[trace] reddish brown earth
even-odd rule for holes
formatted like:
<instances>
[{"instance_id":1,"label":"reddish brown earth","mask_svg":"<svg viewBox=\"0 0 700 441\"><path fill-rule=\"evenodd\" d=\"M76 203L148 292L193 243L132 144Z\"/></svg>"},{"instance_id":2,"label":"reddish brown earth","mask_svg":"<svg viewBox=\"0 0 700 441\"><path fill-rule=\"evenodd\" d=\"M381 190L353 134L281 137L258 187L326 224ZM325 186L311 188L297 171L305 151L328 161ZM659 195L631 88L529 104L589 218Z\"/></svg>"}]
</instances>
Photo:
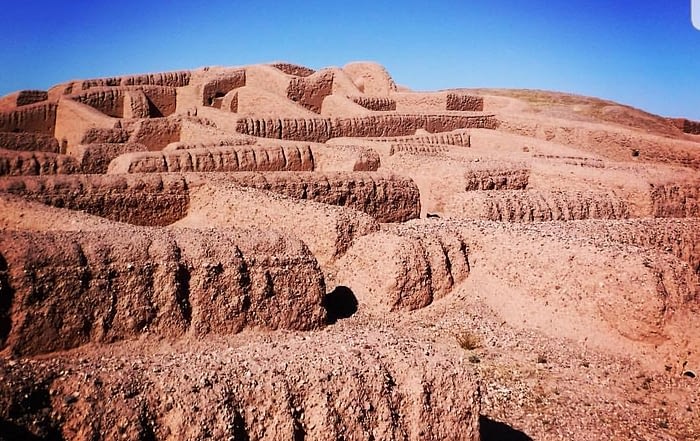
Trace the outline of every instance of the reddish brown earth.
<instances>
[{"instance_id":1,"label":"reddish brown earth","mask_svg":"<svg viewBox=\"0 0 700 441\"><path fill-rule=\"evenodd\" d=\"M22 91L0 98L0 440L449 440L700 440L700 184L700 137L697 122L659 117L609 101L551 92L483 89L419 93L398 87L384 68L371 62L316 70L288 63L72 81L44 91Z\"/></svg>"}]
</instances>

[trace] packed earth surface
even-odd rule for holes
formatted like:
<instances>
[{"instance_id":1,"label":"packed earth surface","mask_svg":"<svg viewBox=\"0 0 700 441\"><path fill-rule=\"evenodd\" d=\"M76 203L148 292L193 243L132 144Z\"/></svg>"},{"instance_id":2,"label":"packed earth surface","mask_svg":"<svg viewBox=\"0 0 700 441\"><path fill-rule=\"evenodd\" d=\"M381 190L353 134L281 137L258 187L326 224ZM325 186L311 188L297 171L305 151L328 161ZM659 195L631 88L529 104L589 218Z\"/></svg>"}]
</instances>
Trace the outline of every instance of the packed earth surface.
<instances>
[{"instance_id":1,"label":"packed earth surface","mask_svg":"<svg viewBox=\"0 0 700 441\"><path fill-rule=\"evenodd\" d=\"M628 440L700 440L700 168L700 122L657 116L610 101L545 91L476 89L417 92L398 85L380 64L361 62L318 70L282 63L70 81L45 91L22 91L0 98L0 440Z\"/></svg>"}]
</instances>

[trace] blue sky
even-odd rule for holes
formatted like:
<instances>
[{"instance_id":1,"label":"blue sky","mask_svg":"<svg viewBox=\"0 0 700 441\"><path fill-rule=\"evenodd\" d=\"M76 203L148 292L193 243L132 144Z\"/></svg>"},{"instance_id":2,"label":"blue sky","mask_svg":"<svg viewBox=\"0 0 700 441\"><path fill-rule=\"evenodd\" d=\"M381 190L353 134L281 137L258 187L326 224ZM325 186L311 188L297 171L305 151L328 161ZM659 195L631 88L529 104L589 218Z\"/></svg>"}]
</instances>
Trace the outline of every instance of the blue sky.
<instances>
[{"instance_id":1,"label":"blue sky","mask_svg":"<svg viewBox=\"0 0 700 441\"><path fill-rule=\"evenodd\" d=\"M392 3L366 0L289 2L232 1L124 0L118 2L97 0L0 0L0 96L18 89L45 89L53 84L71 79L200 67L207 65L235 65L284 60L319 68L359 60L372 60L384 64L398 83L419 90L465 87L531 88L564 91L610 99L667 116L683 116L700 120L700 32L691 25L690 0L575 0L559 1L519 0L407 1Z\"/></svg>"}]
</instances>

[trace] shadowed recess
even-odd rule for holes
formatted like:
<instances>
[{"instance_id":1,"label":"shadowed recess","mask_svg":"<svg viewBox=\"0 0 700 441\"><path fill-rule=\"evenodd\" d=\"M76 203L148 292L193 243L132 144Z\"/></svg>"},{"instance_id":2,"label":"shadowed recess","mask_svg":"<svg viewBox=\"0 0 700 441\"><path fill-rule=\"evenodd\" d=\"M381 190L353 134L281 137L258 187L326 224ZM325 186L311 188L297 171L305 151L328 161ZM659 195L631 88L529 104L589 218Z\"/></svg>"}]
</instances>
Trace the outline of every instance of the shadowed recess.
<instances>
[{"instance_id":1,"label":"shadowed recess","mask_svg":"<svg viewBox=\"0 0 700 441\"><path fill-rule=\"evenodd\" d=\"M43 438L35 435L23 428L10 422L0 419L0 441L17 441L21 440L28 441L39 441L45 439L58 440L62 439L59 437Z\"/></svg>"},{"instance_id":2,"label":"shadowed recess","mask_svg":"<svg viewBox=\"0 0 700 441\"><path fill-rule=\"evenodd\" d=\"M480 418L480 435L482 441L534 441L528 435L505 424L491 419L482 415Z\"/></svg>"},{"instance_id":3,"label":"shadowed recess","mask_svg":"<svg viewBox=\"0 0 700 441\"><path fill-rule=\"evenodd\" d=\"M343 319L348 318L357 312L358 306L357 298L350 288L343 286L338 286L330 293L326 294L323 300L322 306L327 310L327 322L330 324L336 323L338 319Z\"/></svg>"}]
</instances>

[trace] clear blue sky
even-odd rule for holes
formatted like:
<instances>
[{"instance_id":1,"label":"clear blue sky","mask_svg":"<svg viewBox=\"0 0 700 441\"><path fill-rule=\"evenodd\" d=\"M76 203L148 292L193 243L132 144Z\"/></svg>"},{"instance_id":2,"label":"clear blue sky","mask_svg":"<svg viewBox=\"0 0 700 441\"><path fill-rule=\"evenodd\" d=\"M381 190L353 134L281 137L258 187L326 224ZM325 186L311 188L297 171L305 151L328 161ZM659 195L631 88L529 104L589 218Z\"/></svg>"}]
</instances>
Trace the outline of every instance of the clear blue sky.
<instances>
[{"instance_id":1,"label":"clear blue sky","mask_svg":"<svg viewBox=\"0 0 700 441\"><path fill-rule=\"evenodd\" d=\"M571 92L615 100L667 116L684 116L700 120L700 32L691 25L690 0L531 0L406 1L389 3L377 0L281 2L218 0L203 2L172 0L109 1L95 0L0 0L0 96L18 89L43 88L69 79L192 68L208 65L235 65L284 60L319 68L332 65L341 66L352 60L373 60L385 65L398 83L422 90L461 87L535 88Z\"/></svg>"}]
</instances>

